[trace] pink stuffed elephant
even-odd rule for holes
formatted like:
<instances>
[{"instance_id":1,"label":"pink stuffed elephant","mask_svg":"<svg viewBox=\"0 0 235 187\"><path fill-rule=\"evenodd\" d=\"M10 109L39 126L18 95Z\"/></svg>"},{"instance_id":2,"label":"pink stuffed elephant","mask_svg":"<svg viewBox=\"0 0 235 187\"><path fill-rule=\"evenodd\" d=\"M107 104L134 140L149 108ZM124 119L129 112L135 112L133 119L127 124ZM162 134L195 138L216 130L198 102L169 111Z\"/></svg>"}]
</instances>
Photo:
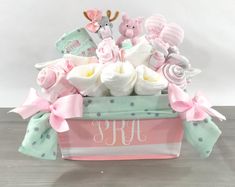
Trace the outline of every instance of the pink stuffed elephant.
<instances>
[{"instance_id":1,"label":"pink stuffed elephant","mask_svg":"<svg viewBox=\"0 0 235 187\"><path fill-rule=\"evenodd\" d=\"M116 43L120 48L122 43L122 42L127 39L130 39L133 45L137 44L138 42L139 37L143 30L142 28L143 18L137 18L133 19L129 18L125 13L122 17L122 21L119 27L119 31L121 35L118 39Z\"/></svg>"}]
</instances>

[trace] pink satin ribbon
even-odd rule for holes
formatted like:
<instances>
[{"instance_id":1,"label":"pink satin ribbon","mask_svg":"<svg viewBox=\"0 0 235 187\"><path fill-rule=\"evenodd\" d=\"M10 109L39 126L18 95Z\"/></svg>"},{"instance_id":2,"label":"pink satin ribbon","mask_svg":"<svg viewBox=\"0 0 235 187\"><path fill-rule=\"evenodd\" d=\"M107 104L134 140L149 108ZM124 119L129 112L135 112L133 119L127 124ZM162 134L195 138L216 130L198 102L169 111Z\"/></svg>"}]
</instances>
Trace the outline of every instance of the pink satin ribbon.
<instances>
[{"instance_id":1,"label":"pink satin ribbon","mask_svg":"<svg viewBox=\"0 0 235 187\"><path fill-rule=\"evenodd\" d=\"M86 11L88 17L92 20L90 24L89 22L86 26L86 30L87 28L90 32L94 32L98 31L98 30L100 26L98 22L100 19L101 21L102 16L102 12L99 10L90 10Z\"/></svg>"},{"instance_id":2,"label":"pink satin ribbon","mask_svg":"<svg viewBox=\"0 0 235 187\"><path fill-rule=\"evenodd\" d=\"M212 107L210 103L208 101L201 93L197 93L193 98L190 98L189 95L176 85L170 83L168 86L168 95L170 104L173 110L174 110L180 113L182 117L186 119L186 121L201 121L208 117L210 115L216 117L221 121L227 119L222 114L215 110L210 107Z\"/></svg>"},{"instance_id":3,"label":"pink satin ribbon","mask_svg":"<svg viewBox=\"0 0 235 187\"><path fill-rule=\"evenodd\" d=\"M64 132L69 130L69 127L66 121L69 118L82 117L83 113L83 99L81 95L79 94L70 95L62 97L58 99L53 103L52 104L50 103L45 99L39 96L38 95L35 89L31 88L28 96L26 100L23 104L23 105L12 110L9 112L14 112L19 114L24 119L25 119L35 114L40 111L45 112L51 112L49 120L52 127L55 131L60 132Z\"/></svg>"}]
</instances>

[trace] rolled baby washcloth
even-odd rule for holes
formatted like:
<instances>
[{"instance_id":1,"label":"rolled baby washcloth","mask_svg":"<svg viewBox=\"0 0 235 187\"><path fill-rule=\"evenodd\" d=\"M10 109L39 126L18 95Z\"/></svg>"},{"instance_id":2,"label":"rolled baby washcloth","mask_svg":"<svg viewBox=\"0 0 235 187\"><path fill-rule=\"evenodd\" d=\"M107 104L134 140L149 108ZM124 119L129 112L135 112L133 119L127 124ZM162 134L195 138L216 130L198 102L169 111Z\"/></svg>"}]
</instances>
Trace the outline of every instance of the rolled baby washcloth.
<instances>
[{"instance_id":1,"label":"rolled baby washcloth","mask_svg":"<svg viewBox=\"0 0 235 187\"><path fill-rule=\"evenodd\" d=\"M182 89L185 89L187 86L187 80L185 72L185 70L181 67L175 64L165 64L161 69L162 72L165 77L169 83L170 83L174 84L178 86Z\"/></svg>"},{"instance_id":2,"label":"rolled baby washcloth","mask_svg":"<svg viewBox=\"0 0 235 187\"><path fill-rule=\"evenodd\" d=\"M139 42L134 46L130 48L125 50L125 59L131 63L134 67L137 67L139 65L143 65L141 64L147 65L152 54L152 47L149 43L147 39L144 37L142 37Z\"/></svg>"},{"instance_id":3,"label":"rolled baby washcloth","mask_svg":"<svg viewBox=\"0 0 235 187\"><path fill-rule=\"evenodd\" d=\"M188 69L192 66L191 65L188 59L184 56L176 53L174 53L170 54L167 58L166 63L171 64L175 64L182 67L184 69Z\"/></svg>"},{"instance_id":4,"label":"rolled baby washcloth","mask_svg":"<svg viewBox=\"0 0 235 187\"><path fill-rule=\"evenodd\" d=\"M106 63L113 63L117 61L118 61L119 55L119 48L116 44L114 40L111 38L105 38L99 43L97 48L96 53L99 59L99 63L105 64Z\"/></svg>"},{"instance_id":5,"label":"rolled baby washcloth","mask_svg":"<svg viewBox=\"0 0 235 187\"><path fill-rule=\"evenodd\" d=\"M162 30L166 24L166 22L167 22L165 17L161 15L155 15L148 17L145 21L145 29L147 34L150 38L154 38L159 37L160 34Z\"/></svg>"},{"instance_id":6,"label":"rolled baby washcloth","mask_svg":"<svg viewBox=\"0 0 235 187\"><path fill-rule=\"evenodd\" d=\"M152 50L155 51L162 53L165 57L166 56L168 55L168 48L170 47L168 43L166 43L160 39L159 38L156 38L152 39L148 39L149 42L152 47Z\"/></svg>"},{"instance_id":7,"label":"rolled baby washcloth","mask_svg":"<svg viewBox=\"0 0 235 187\"><path fill-rule=\"evenodd\" d=\"M164 54L163 54L160 52L156 51L151 57L148 64L148 67L154 70L155 71L159 69L165 62L165 59Z\"/></svg>"},{"instance_id":8,"label":"rolled baby washcloth","mask_svg":"<svg viewBox=\"0 0 235 187\"><path fill-rule=\"evenodd\" d=\"M101 81L110 91L111 95L116 96L125 96L130 95L133 91L134 86L136 81L136 72L132 64L126 61L127 62L122 62L118 61L118 62L107 65L103 70L101 74Z\"/></svg>"},{"instance_id":9,"label":"rolled baby washcloth","mask_svg":"<svg viewBox=\"0 0 235 187\"><path fill-rule=\"evenodd\" d=\"M167 88L168 83L164 76L157 72L149 68L144 65L141 65L136 68L137 76L137 80L135 86L135 93L138 95L156 95L160 94L163 89Z\"/></svg>"},{"instance_id":10,"label":"rolled baby washcloth","mask_svg":"<svg viewBox=\"0 0 235 187\"><path fill-rule=\"evenodd\" d=\"M193 68L190 63L188 59L184 56L176 53L172 53L167 57L166 64L174 64L179 66L184 69L184 70L186 77L188 83L190 83L192 78L193 77L199 74L200 72L201 74L201 70L196 68Z\"/></svg>"},{"instance_id":11,"label":"rolled baby washcloth","mask_svg":"<svg viewBox=\"0 0 235 187\"><path fill-rule=\"evenodd\" d=\"M50 101L53 102L60 97L75 93L77 92L76 88L71 85L66 79L66 76L69 71L75 66L68 61L63 61L60 61L55 64L45 67L39 71L37 78L37 82L40 87L42 88L42 92L45 98Z\"/></svg>"},{"instance_id":12,"label":"rolled baby washcloth","mask_svg":"<svg viewBox=\"0 0 235 187\"><path fill-rule=\"evenodd\" d=\"M103 68L103 65L98 63L92 63L94 64L89 64L77 66L78 67L73 68L67 76L67 80L74 86L75 86L82 95L87 96L102 96L107 95L107 88L103 85L102 84L100 80L100 75Z\"/></svg>"},{"instance_id":13,"label":"rolled baby washcloth","mask_svg":"<svg viewBox=\"0 0 235 187\"><path fill-rule=\"evenodd\" d=\"M178 25L174 23L168 23L170 24L166 24L164 28L162 30L160 34L159 38L166 43L167 43L171 46L178 46L183 42L184 36L184 30Z\"/></svg>"}]
</instances>

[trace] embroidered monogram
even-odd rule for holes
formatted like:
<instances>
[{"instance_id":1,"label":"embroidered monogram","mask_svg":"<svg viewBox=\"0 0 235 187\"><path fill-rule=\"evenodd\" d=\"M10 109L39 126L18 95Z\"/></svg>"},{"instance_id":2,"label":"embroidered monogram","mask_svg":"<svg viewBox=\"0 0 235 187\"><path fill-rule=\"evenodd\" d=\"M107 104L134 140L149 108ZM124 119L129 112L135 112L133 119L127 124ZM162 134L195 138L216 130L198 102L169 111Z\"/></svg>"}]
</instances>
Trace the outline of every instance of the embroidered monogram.
<instances>
[{"instance_id":1,"label":"embroidered monogram","mask_svg":"<svg viewBox=\"0 0 235 187\"><path fill-rule=\"evenodd\" d=\"M138 120L127 121L123 120L119 123L117 123L115 119L111 121L105 120L107 121L92 121L92 125L97 128L98 132L99 133L95 134L93 138L94 142L99 143L104 143L107 145L112 146L116 144L117 142L121 141L122 146L123 145L131 145L132 141L139 142L144 142L148 139L145 135L141 134L140 123L140 121Z\"/></svg>"}]
</instances>

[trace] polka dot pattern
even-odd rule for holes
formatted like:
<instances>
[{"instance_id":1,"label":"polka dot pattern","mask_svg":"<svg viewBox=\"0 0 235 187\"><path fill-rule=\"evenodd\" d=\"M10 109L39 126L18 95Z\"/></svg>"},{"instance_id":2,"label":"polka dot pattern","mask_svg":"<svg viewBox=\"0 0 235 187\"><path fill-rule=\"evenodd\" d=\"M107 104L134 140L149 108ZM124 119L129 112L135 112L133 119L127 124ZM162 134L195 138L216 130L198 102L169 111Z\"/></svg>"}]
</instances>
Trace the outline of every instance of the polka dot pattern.
<instances>
[{"instance_id":1,"label":"polka dot pattern","mask_svg":"<svg viewBox=\"0 0 235 187\"><path fill-rule=\"evenodd\" d=\"M208 123L208 119L205 119L204 122L207 123Z\"/></svg>"},{"instance_id":2,"label":"polka dot pattern","mask_svg":"<svg viewBox=\"0 0 235 187\"><path fill-rule=\"evenodd\" d=\"M198 141L201 142L203 141L203 138L199 137L201 138L198 138Z\"/></svg>"},{"instance_id":3,"label":"polka dot pattern","mask_svg":"<svg viewBox=\"0 0 235 187\"><path fill-rule=\"evenodd\" d=\"M198 123L197 122L193 122L194 127L195 126L198 126Z\"/></svg>"},{"instance_id":4,"label":"polka dot pattern","mask_svg":"<svg viewBox=\"0 0 235 187\"><path fill-rule=\"evenodd\" d=\"M203 157L208 157L211 153L214 146L221 133L221 132L218 128L210 118L206 118L205 120L192 122L188 122L186 121L184 122L185 134L186 139L190 142L201 155Z\"/></svg>"},{"instance_id":5,"label":"polka dot pattern","mask_svg":"<svg viewBox=\"0 0 235 187\"><path fill-rule=\"evenodd\" d=\"M168 97L164 95L159 96L140 96L124 97L126 96L120 97L84 97L84 103L83 118L89 120L97 120L95 119L104 120L120 120L143 119L166 118L170 118L177 117L179 113L173 113L168 105L169 105ZM155 113L159 113L159 115L155 115ZM131 114L135 112L135 115Z\"/></svg>"},{"instance_id":6,"label":"polka dot pattern","mask_svg":"<svg viewBox=\"0 0 235 187\"><path fill-rule=\"evenodd\" d=\"M49 114L47 113L38 113L33 116L30 120L28 124L27 130L23 141L22 144L19 149L20 152L31 156L44 159L48 159L52 160L56 159L57 141L57 136L56 132L52 129L49 123Z\"/></svg>"}]
</instances>

